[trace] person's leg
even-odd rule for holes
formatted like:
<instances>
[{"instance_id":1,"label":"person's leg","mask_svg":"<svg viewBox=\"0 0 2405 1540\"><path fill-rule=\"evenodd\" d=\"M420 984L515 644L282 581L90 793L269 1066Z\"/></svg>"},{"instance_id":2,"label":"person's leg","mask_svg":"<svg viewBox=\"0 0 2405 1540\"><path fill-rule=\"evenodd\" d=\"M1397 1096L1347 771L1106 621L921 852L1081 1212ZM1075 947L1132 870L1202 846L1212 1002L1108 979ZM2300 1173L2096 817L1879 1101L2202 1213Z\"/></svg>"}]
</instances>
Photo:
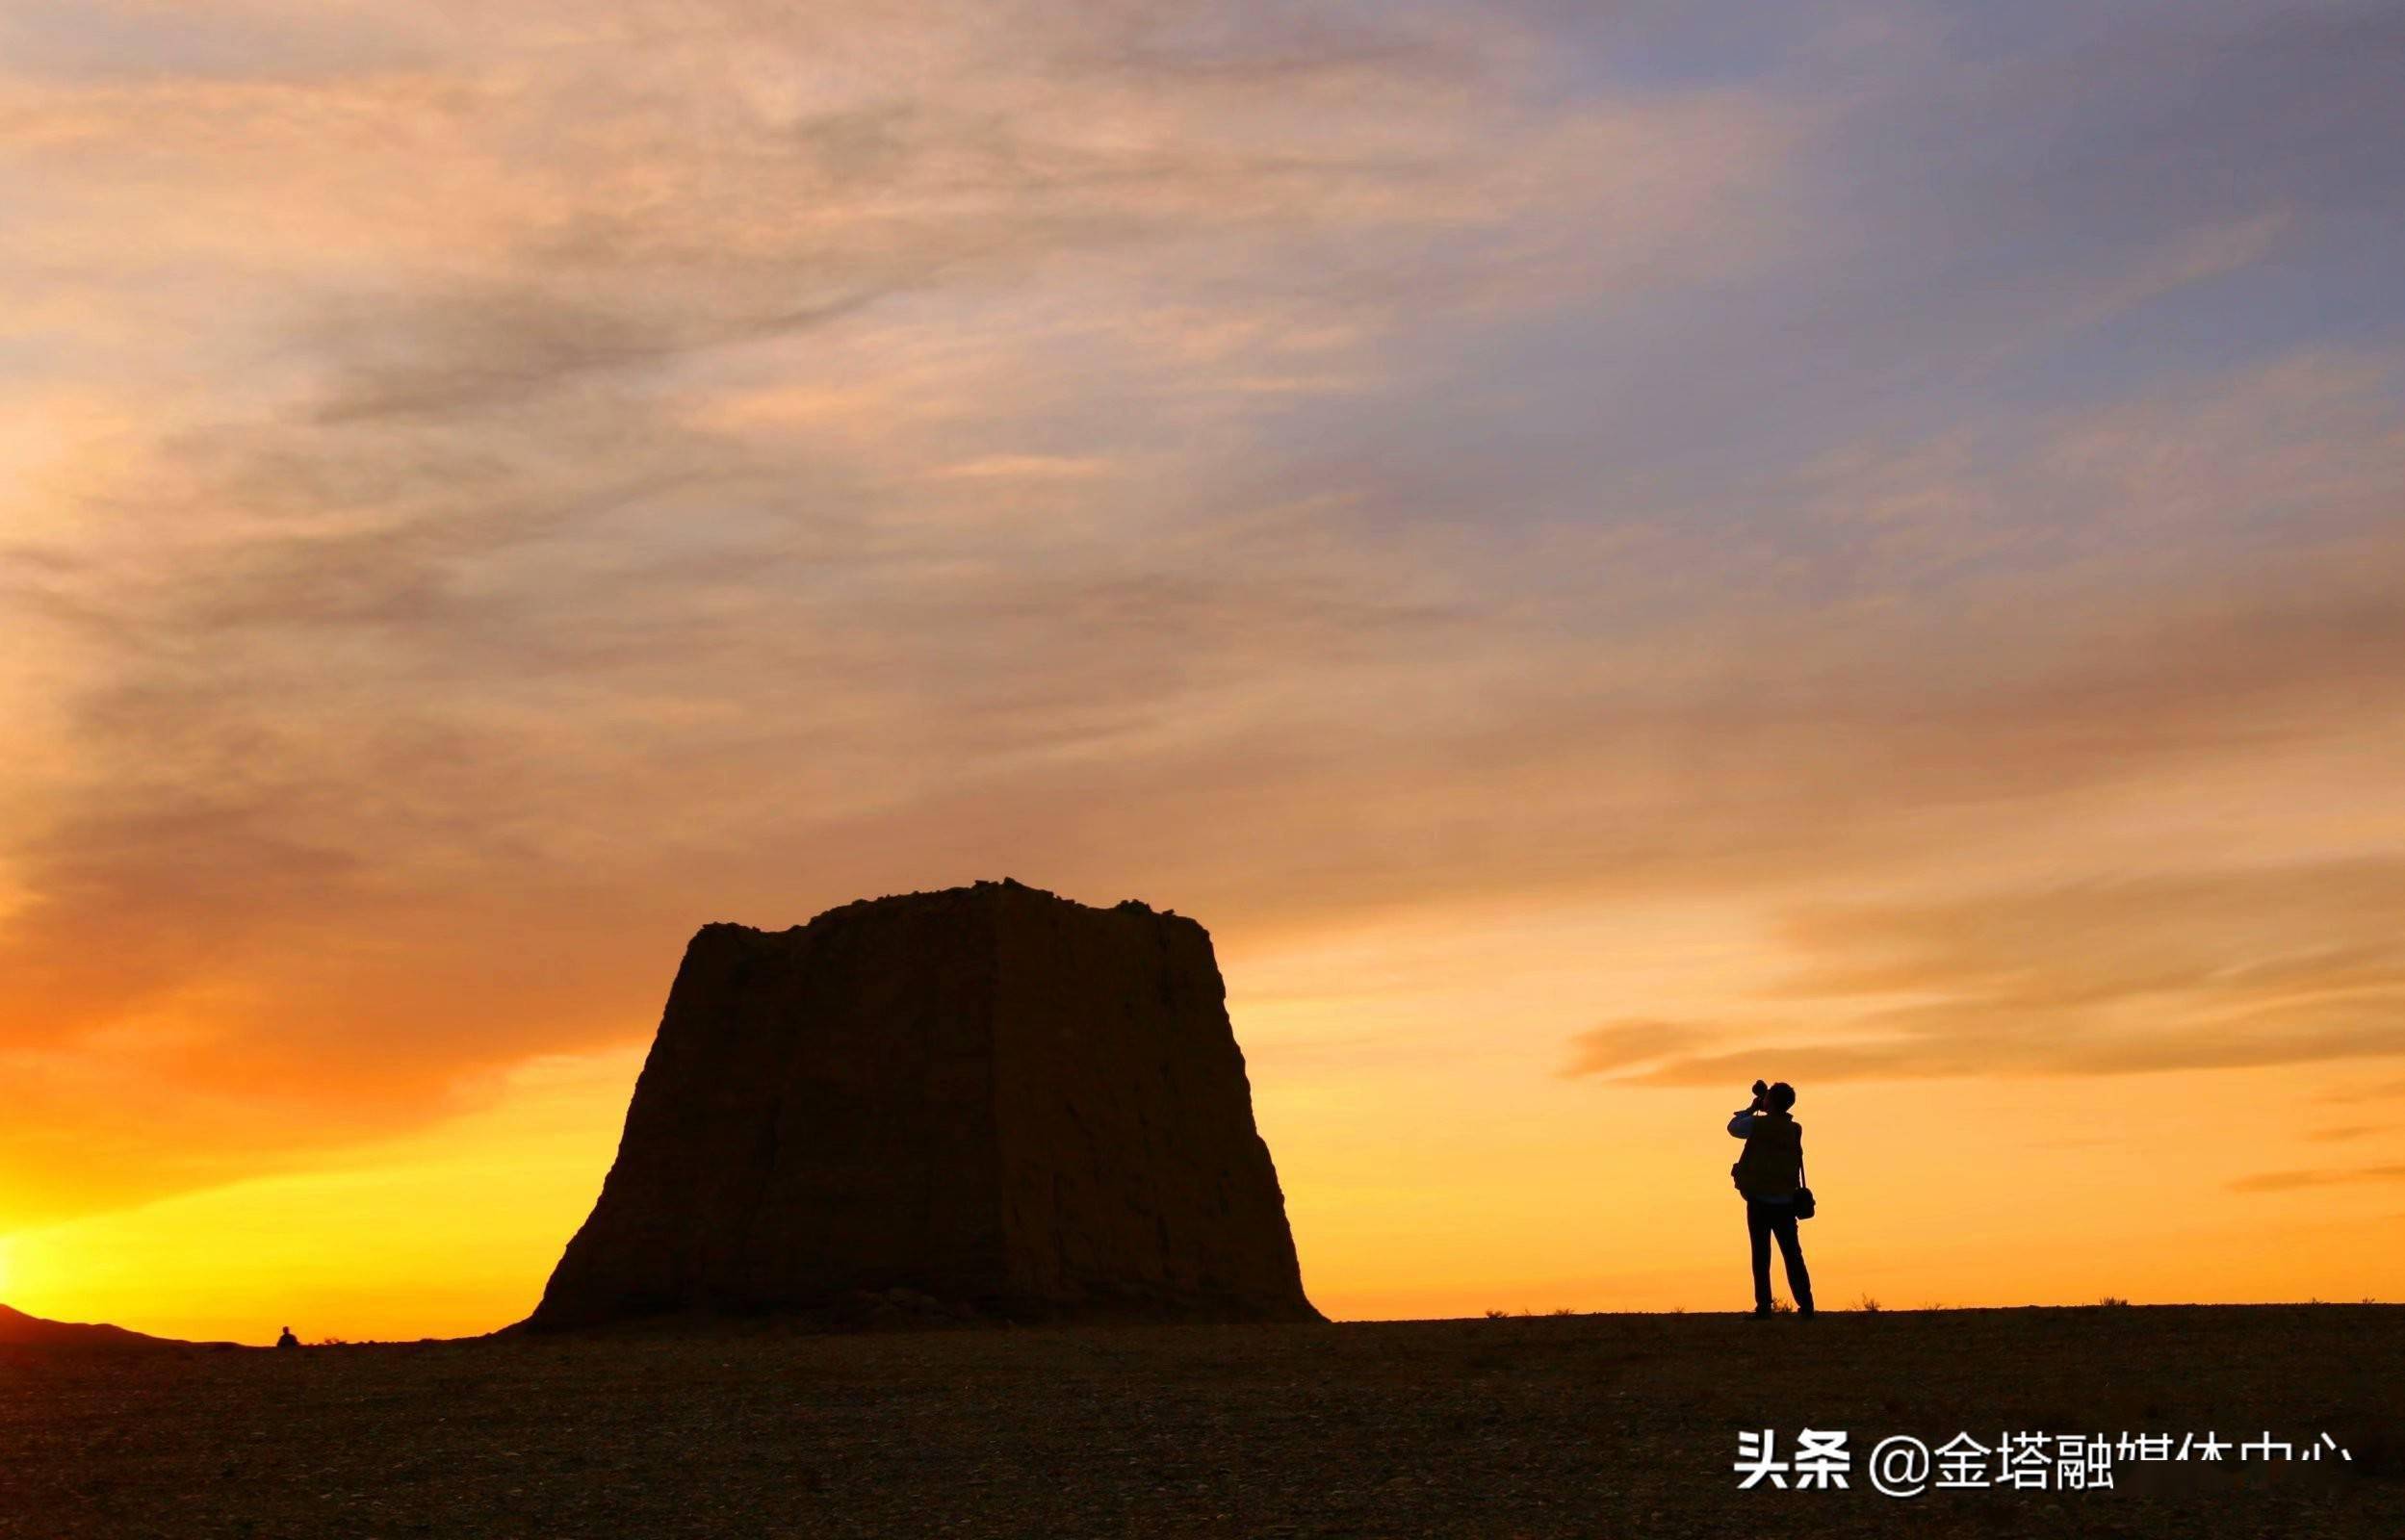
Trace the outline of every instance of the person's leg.
<instances>
[{"instance_id":1,"label":"person's leg","mask_svg":"<svg viewBox=\"0 0 2405 1540\"><path fill-rule=\"evenodd\" d=\"M1771 1221L1765 1206L1748 1198L1746 1204L1750 1251L1751 1272L1757 1310L1768 1312L1771 1302L1770 1277Z\"/></svg>"},{"instance_id":2,"label":"person's leg","mask_svg":"<svg viewBox=\"0 0 2405 1540\"><path fill-rule=\"evenodd\" d=\"M1778 1242L1792 1296L1798 1312L1810 1313L1815 1309L1810 1279L1801 1248L1797 1219L1790 1207L1777 1219L1773 1231ZM1767 1257L1761 1270L1767 1276Z\"/></svg>"}]
</instances>

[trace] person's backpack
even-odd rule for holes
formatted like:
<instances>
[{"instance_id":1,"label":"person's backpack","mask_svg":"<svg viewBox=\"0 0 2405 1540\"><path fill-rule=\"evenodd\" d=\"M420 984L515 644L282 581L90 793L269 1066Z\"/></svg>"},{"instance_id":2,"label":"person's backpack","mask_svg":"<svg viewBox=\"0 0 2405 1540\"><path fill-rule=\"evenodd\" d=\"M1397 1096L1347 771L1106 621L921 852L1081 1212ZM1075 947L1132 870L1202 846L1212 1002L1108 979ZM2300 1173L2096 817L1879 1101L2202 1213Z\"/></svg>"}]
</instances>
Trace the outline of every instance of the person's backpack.
<instances>
[{"instance_id":1,"label":"person's backpack","mask_svg":"<svg viewBox=\"0 0 2405 1540\"><path fill-rule=\"evenodd\" d=\"M1816 1211L1816 1201L1807 1182L1801 1147L1801 1129L1797 1128L1795 1142L1797 1185L1792 1194L1792 1213L1799 1220L1813 1217ZM1777 1159L1771 1154L1756 1155L1757 1145L1749 1139L1746 1152L1730 1168L1733 1184L1741 1194L1752 1199L1753 1194L1747 1191L1748 1160Z\"/></svg>"},{"instance_id":2,"label":"person's backpack","mask_svg":"<svg viewBox=\"0 0 2405 1540\"><path fill-rule=\"evenodd\" d=\"M1800 1172L1800 1129L1785 1118L1757 1124L1739 1159L1731 1167L1732 1181L1739 1192L1750 1199L1771 1195L1785 1196L1793 1192Z\"/></svg>"}]
</instances>

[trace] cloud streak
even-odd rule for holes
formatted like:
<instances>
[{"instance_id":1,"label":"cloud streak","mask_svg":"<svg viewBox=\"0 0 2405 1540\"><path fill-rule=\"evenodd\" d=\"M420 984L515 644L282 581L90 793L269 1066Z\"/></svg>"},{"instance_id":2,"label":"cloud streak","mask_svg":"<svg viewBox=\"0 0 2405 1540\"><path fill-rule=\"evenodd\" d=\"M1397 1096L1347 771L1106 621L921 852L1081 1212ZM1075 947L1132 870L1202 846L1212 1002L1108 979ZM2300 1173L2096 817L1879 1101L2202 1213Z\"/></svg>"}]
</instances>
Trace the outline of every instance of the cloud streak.
<instances>
[{"instance_id":1,"label":"cloud streak","mask_svg":"<svg viewBox=\"0 0 2405 1540\"><path fill-rule=\"evenodd\" d=\"M1789 916L1786 933L1803 967L1771 994L1778 1008L1809 1014L1815 1026L1716 1051L1696 1051L1694 1029L1656 1039L1633 1025L1600 1028L1577 1038L1571 1073L1619 1073L1637 1085L1722 1084L1749 1065L1773 1061L1789 1078L1838 1079L2113 1074L2389 1057L2405 1053L2397 1029L2405 1012L2405 865L2386 860L2154 876L1902 905L1819 908ZM1710 1035L1725 1041L1744 1033L1726 1025Z\"/></svg>"},{"instance_id":2,"label":"cloud streak","mask_svg":"<svg viewBox=\"0 0 2405 1540\"><path fill-rule=\"evenodd\" d=\"M2229 1184L2232 1191L2252 1194L2289 1192L2300 1188L2405 1181L2405 1164L2381 1166L2266 1172L2235 1180Z\"/></svg>"}]
</instances>

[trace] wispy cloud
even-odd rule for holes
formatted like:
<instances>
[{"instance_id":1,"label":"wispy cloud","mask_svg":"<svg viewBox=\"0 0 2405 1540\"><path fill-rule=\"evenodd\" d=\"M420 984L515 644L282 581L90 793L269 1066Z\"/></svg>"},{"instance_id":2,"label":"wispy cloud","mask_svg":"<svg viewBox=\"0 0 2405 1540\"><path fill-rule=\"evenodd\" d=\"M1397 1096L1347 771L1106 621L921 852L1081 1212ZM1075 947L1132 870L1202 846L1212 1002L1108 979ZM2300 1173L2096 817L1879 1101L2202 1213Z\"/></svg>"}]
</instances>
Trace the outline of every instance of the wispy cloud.
<instances>
[{"instance_id":1,"label":"wispy cloud","mask_svg":"<svg viewBox=\"0 0 2405 1540\"><path fill-rule=\"evenodd\" d=\"M1615 1072L1638 1065L1690 1052L1694 1045L1718 1035L1710 1029L1683 1023L1653 1020L1624 1020L1604 1023L1585 1030L1572 1039L1573 1057L1561 1072L1569 1077Z\"/></svg>"},{"instance_id":2,"label":"wispy cloud","mask_svg":"<svg viewBox=\"0 0 2405 1540\"><path fill-rule=\"evenodd\" d=\"M2274 1193L2319 1186L2365 1183L2385 1183L2405 1181L2405 1164L2356 1168L2296 1170L2263 1173L2235 1180L2229 1184L2233 1191L2244 1193Z\"/></svg>"},{"instance_id":3,"label":"wispy cloud","mask_svg":"<svg viewBox=\"0 0 2405 1540\"><path fill-rule=\"evenodd\" d=\"M1687 1049L1694 1028L1658 1046L1633 1031L1575 1039L1575 1073L1609 1072L1654 1061L1623 1078L1644 1085L1721 1083L1743 1065L1774 1060L1791 1078L1836 1079L2124 1073L2397 1056L2405 1051L2397 1033L2405 999L2405 863L2377 860L2093 881L2068 887L1870 907L1827 907L1792 915L1787 934L1803 966L1775 996L1790 1012L1808 1011L1813 1026L1758 1039L1734 1023L1710 1034L1731 1045L1720 1051Z\"/></svg>"},{"instance_id":4,"label":"wispy cloud","mask_svg":"<svg viewBox=\"0 0 2405 1540\"><path fill-rule=\"evenodd\" d=\"M1059 479L1084 479L1107 474L1111 463L1103 457L1023 454L992 454L941 467L929 473L938 478L958 480Z\"/></svg>"}]
</instances>

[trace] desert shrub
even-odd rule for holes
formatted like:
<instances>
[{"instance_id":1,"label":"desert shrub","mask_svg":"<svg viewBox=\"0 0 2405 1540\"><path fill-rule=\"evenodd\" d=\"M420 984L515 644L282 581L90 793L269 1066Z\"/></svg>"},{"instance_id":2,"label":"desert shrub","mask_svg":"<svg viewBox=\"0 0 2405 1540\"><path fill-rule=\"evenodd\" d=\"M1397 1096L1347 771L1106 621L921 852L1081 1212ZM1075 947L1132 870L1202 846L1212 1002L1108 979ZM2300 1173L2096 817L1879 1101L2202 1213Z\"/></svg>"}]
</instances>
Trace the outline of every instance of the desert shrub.
<instances>
[{"instance_id":1,"label":"desert shrub","mask_svg":"<svg viewBox=\"0 0 2405 1540\"><path fill-rule=\"evenodd\" d=\"M1859 1299L1856 1308L1861 1312L1867 1314L1876 1314L1882 1311L1882 1304L1876 1297L1869 1296L1866 1292Z\"/></svg>"}]
</instances>

